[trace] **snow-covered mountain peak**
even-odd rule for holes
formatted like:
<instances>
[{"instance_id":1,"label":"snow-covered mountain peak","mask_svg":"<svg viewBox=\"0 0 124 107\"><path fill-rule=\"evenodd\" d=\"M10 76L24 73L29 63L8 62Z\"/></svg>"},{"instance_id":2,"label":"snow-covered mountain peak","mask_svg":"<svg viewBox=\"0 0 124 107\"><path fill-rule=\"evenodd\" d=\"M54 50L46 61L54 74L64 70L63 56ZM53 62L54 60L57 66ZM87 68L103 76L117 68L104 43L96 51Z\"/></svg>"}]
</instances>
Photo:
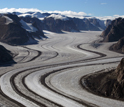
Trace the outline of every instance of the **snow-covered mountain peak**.
<instances>
[{"instance_id":1,"label":"snow-covered mountain peak","mask_svg":"<svg viewBox=\"0 0 124 107\"><path fill-rule=\"evenodd\" d=\"M32 15L27 13L22 14L18 15L20 17L32 17Z\"/></svg>"},{"instance_id":2,"label":"snow-covered mountain peak","mask_svg":"<svg viewBox=\"0 0 124 107\"><path fill-rule=\"evenodd\" d=\"M57 14L51 14L51 15L47 17L47 18L51 17L55 19L56 21L56 19L65 20L63 21L69 20L69 18L63 15Z\"/></svg>"}]
</instances>

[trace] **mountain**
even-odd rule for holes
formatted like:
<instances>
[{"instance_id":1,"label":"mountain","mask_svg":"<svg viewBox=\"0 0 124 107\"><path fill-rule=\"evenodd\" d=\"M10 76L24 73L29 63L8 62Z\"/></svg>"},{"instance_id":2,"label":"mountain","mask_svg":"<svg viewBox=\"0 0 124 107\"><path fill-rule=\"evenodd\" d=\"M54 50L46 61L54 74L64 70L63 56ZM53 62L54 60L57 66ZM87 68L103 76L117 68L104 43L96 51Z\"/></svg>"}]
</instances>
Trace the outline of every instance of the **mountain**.
<instances>
[{"instance_id":1,"label":"mountain","mask_svg":"<svg viewBox=\"0 0 124 107\"><path fill-rule=\"evenodd\" d=\"M0 45L0 64L7 63L5 62L13 61L14 63L13 59L13 56L11 52L7 50L4 46Z\"/></svg>"},{"instance_id":2,"label":"mountain","mask_svg":"<svg viewBox=\"0 0 124 107\"><path fill-rule=\"evenodd\" d=\"M124 53L124 37L122 37L122 38L118 40L118 42L111 46L110 50L111 48L111 50L119 52Z\"/></svg>"},{"instance_id":3,"label":"mountain","mask_svg":"<svg viewBox=\"0 0 124 107\"><path fill-rule=\"evenodd\" d=\"M101 30L105 30L108 25L111 24L111 20L107 19L109 20L102 20L95 18L90 18L89 20L90 22Z\"/></svg>"},{"instance_id":4,"label":"mountain","mask_svg":"<svg viewBox=\"0 0 124 107\"><path fill-rule=\"evenodd\" d=\"M90 23L90 19L83 19L73 18L74 23L75 21L76 27L80 30L88 30L95 31L99 31L101 30L97 27L99 26L94 25L91 21Z\"/></svg>"},{"instance_id":5,"label":"mountain","mask_svg":"<svg viewBox=\"0 0 124 107\"><path fill-rule=\"evenodd\" d=\"M85 26L86 26L86 30L91 30L91 31L101 31L100 27L99 22L96 20L96 23L93 23L93 21L94 19L85 19L84 23L85 22L86 25ZM97 23L97 24L96 24Z\"/></svg>"},{"instance_id":6,"label":"mountain","mask_svg":"<svg viewBox=\"0 0 124 107\"><path fill-rule=\"evenodd\" d=\"M37 18L42 21L42 28L43 30L47 30L58 33L64 31L62 30L72 32L76 31L74 32L79 32L80 30L93 31L100 31L105 30L105 29L111 22L111 20L101 20L94 17L85 17L81 19L77 17L70 17L63 15L62 15L58 13L48 13L34 12L30 13L32 12L26 12L28 13L24 13L17 15L22 18L23 16L23 19L28 17L29 19L30 21L30 18ZM29 22L28 19L24 21Z\"/></svg>"},{"instance_id":7,"label":"mountain","mask_svg":"<svg viewBox=\"0 0 124 107\"><path fill-rule=\"evenodd\" d=\"M11 13L3 14L0 15L0 29L1 27L0 36L0 41L6 43L13 45L19 45L28 43L35 43L39 42L36 40L40 39L47 38L43 33L42 29L43 30L46 30L58 33L62 33L63 31L74 32L80 32L80 30L93 31L101 31L105 29L111 22L110 20L102 20L92 17L85 17L81 19L79 18L70 17L56 13L50 13L32 12L31 11L23 13L19 12L15 12Z\"/></svg>"},{"instance_id":8,"label":"mountain","mask_svg":"<svg viewBox=\"0 0 124 107\"><path fill-rule=\"evenodd\" d=\"M40 39L45 37L41 29L39 29L36 25L35 27L35 23L33 24L27 23L19 18L17 15L8 13L9 14L1 14L0 17L0 42L2 42L13 45L18 45L23 44L28 42L32 43L30 42L34 43L32 42L38 42L34 39L36 38L39 38Z\"/></svg>"},{"instance_id":9,"label":"mountain","mask_svg":"<svg viewBox=\"0 0 124 107\"><path fill-rule=\"evenodd\" d=\"M77 32L79 31L76 26L74 22L73 21L73 20L66 18L61 19L53 17L48 17L44 19L43 22L45 26L45 28L43 29L48 30L54 32L61 33L62 31Z\"/></svg>"},{"instance_id":10,"label":"mountain","mask_svg":"<svg viewBox=\"0 0 124 107\"><path fill-rule=\"evenodd\" d=\"M88 76L85 78L85 82L89 90L95 94L102 96L108 97L109 98L113 98L123 100L124 98L124 58L122 58L119 64L115 70L111 70L107 72L98 72L93 75L93 74Z\"/></svg>"},{"instance_id":11,"label":"mountain","mask_svg":"<svg viewBox=\"0 0 124 107\"><path fill-rule=\"evenodd\" d=\"M105 29L106 30L102 32L101 36L103 36L104 40L102 41L107 42L112 42L117 41L123 37L124 37L124 19L120 18L116 18L118 19L113 20L109 26Z\"/></svg>"},{"instance_id":12,"label":"mountain","mask_svg":"<svg viewBox=\"0 0 124 107\"><path fill-rule=\"evenodd\" d=\"M72 18L75 23L77 28L80 30L86 30L97 31L101 31L105 30L106 26L108 26L111 22L111 20L108 20L104 21L106 20L102 20L95 18L86 18L82 19L76 18Z\"/></svg>"},{"instance_id":13,"label":"mountain","mask_svg":"<svg viewBox=\"0 0 124 107\"><path fill-rule=\"evenodd\" d=\"M51 14L53 15L47 14L44 13L44 15L49 15L49 16L44 18L42 21L38 18L40 16L36 17L30 17L32 16L23 17L19 17L22 19L26 22L29 23L33 23L35 21L39 29L48 30L53 32L60 33L63 31L68 31L73 32L74 31L78 32L79 31L76 27L74 22L72 21L74 20L69 19L66 17L59 15Z\"/></svg>"},{"instance_id":14,"label":"mountain","mask_svg":"<svg viewBox=\"0 0 124 107\"><path fill-rule=\"evenodd\" d=\"M5 14L7 15L2 15L0 18L0 30L1 28L0 33L0 42L2 42L10 44L15 44L26 43L24 42L28 41L27 33L26 30L21 27L21 23L19 22L20 20L18 17L18 16L10 14Z\"/></svg>"},{"instance_id":15,"label":"mountain","mask_svg":"<svg viewBox=\"0 0 124 107\"><path fill-rule=\"evenodd\" d=\"M101 36L103 36L103 41L106 42L113 42L117 41L117 43L116 43L110 47L111 50L119 52L124 53L124 19L122 18L118 18L114 20L113 20L109 26L102 32Z\"/></svg>"}]
</instances>

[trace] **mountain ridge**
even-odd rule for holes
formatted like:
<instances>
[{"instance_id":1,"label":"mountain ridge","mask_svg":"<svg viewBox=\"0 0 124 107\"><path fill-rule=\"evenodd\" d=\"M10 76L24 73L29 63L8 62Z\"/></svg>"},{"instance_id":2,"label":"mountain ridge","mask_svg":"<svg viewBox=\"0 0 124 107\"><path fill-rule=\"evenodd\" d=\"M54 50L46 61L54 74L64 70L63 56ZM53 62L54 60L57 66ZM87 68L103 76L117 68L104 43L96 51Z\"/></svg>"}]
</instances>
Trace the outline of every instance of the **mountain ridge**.
<instances>
[{"instance_id":1,"label":"mountain ridge","mask_svg":"<svg viewBox=\"0 0 124 107\"><path fill-rule=\"evenodd\" d=\"M124 19L122 18L118 18L114 20L113 20L109 26L103 31L101 35L103 38L103 42L117 42L109 48L112 50L118 52L124 53Z\"/></svg>"},{"instance_id":2,"label":"mountain ridge","mask_svg":"<svg viewBox=\"0 0 124 107\"><path fill-rule=\"evenodd\" d=\"M0 17L0 41L11 45L19 45L24 44L30 41L30 43L34 43L38 42L34 39L36 38L43 39L41 38L45 38L47 37L43 34L42 30L35 27L34 26L33 24L29 24L20 19L17 15L13 14L9 14L11 13L7 14L1 14Z\"/></svg>"},{"instance_id":3,"label":"mountain ridge","mask_svg":"<svg viewBox=\"0 0 124 107\"><path fill-rule=\"evenodd\" d=\"M43 24L42 28L43 30L47 30L58 33L62 32L62 30L69 31L69 32L73 31L77 32L81 30L92 31L101 31L105 30L105 29L111 22L111 20L101 20L97 18L93 17L85 17L85 15L82 19L77 17L69 17L65 15L63 15L59 13L42 13L38 12L18 13L14 12L15 15L16 13L19 17L23 18L26 22L30 22L28 20L32 20L30 19L33 18L38 18ZM73 27L68 24L65 25L66 22L70 22L69 21L73 24ZM61 27L64 26L69 27L65 29L64 27ZM60 29L57 29L58 28L58 24ZM28 18L28 19L27 21L26 19ZM58 22L59 20L59 24ZM59 25L63 25L61 26ZM70 31L69 29L70 27ZM56 31L55 29L56 28Z\"/></svg>"}]
</instances>

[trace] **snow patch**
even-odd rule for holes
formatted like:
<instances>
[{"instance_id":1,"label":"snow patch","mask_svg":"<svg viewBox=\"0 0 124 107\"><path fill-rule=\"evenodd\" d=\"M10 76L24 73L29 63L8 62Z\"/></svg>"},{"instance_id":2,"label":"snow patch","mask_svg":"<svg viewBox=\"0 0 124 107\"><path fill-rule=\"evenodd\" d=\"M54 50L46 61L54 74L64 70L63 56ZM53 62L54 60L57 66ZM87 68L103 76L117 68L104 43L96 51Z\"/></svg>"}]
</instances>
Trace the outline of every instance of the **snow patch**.
<instances>
[{"instance_id":1,"label":"snow patch","mask_svg":"<svg viewBox=\"0 0 124 107\"><path fill-rule=\"evenodd\" d=\"M34 32L38 31L36 27L35 29L34 25L33 27L31 23L27 23L22 20L19 22L21 23L23 28L27 31L30 32Z\"/></svg>"},{"instance_id":2,"label":"snow patch","mask_svg":"<svg viewBox=\"0 0 124 107\"><path fill-rule=\"evenodd\" d=\"M48 30L43 30L43 33L46 34L56 34L54 32L46 31Z\"/></svg>"},{"instance_id":3,"label":"snow patch","mask_svg":"<svg viewBox=\"0 0 124 107\"><path fill-rule=\"evenodd\" d=\"M100 27L97 27L102 31L104 30Z\"/></svg>"},{"instance_id":4,"label":"snow patch","mask_svg":"<svg viewBox=\"0 0 124 107\"><path fill-rule=\"evenodd\" d=\"M2 16L5 18L6 18L6 23L5 24L7 25L14 22L13 21L11 18L10 18L6 16Z\"/></svg>"},{"instance_id":5,"label":"snow patch","mask_svg":"<svg viewBox=\"0 0 124 107\"><path fill-rule=\"evenodd\" d=\"M17 15L20 17L31 17L31 14L25 13L23 14Z\"/></svg>"},{"instance_id":6,"label":"snow patch","mask_svg":"<svg viewBox=\"0 0 124 107\"><path fill-rule=\"evenodd\" d=\"M43 18L39 18L39 20L43 21L45 19Z\"/></svg>"}]
</instances>

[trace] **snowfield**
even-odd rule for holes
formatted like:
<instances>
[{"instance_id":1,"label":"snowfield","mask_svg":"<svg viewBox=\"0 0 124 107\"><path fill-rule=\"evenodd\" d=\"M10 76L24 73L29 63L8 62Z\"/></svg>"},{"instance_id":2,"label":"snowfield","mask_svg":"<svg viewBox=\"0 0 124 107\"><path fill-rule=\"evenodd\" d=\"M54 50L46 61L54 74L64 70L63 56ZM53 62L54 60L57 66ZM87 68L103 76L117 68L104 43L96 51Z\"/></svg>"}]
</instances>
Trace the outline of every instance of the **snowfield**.
<instances>
[{"instance_id":1,"label":"snowfield","mask_svg":"<svg viewBox=\"0 0 124 107\"><path fill-rule=\"evenodd\" d=\"M11 18L10 18L6 16L2 16L5 18L6 18L6 23L5 24L7 25L14 22L13 21Z\"/></svg>"},{"instance_id":2,"label":"snowfield","mask_svg":"<svg viewBox=\"0 0 124 107\"><path fill-rule=\"evenodd\" d=\"M21 23L23 28L27 31L30 32L34 32L38 31L37 28L33 27L32 24L28 23L24 22L26 21L21 20L20 23Z\"/></svg>"},{"instance_id":3,"label":"snowfield","mask_svg":"<svg viewBox=\"0 0 124 107\"><path fill-rule=\"evenodd\" d=\"M47 107L105 107L124 107L124 102L103 97L99 96L93 94L88 92L87 90L83 89L82 85L80 82L81 78L87 74L96 72L105 69L105 71L112 69L116 67L123 56L123 54L117 53L109 50L109 47L114 43L98 43L102 38L100 37L101 31L83 31L78 33L66 32L59 34L43 30L48 39L43 40L39 40L38 44L29 45L21 46L11 46L0 42L0 44L5 46L8 49L12 51L14 55L14 59L18 64L11 64L11 66L8 64L0 67L0 85L1 89L0 93L0 105L7 107ZM24 28L31 31L36 31L36 29L25 23L21 22Z\"/></svg>"}]
</instances>

